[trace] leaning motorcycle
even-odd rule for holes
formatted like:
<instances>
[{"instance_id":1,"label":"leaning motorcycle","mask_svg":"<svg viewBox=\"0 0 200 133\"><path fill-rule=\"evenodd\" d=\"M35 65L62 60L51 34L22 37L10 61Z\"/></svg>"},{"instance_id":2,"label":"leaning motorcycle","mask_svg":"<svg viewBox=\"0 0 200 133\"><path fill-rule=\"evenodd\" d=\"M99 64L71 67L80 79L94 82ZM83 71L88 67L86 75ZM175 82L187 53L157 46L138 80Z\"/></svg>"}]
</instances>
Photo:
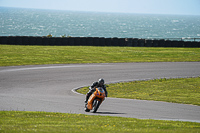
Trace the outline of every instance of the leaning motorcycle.
<instances>
[{"instance_id":1,"label":"leaning motorcycle","mask_svg":"<svg viewBox=\"0 0 200 133\"><path fill-rule=\"evenodd\" d=\"M89 97L88 101L85 105L85 111L88 112L91 110L94 114L98 109L100 105L104 100L106 95L105 96L105 92L103 88L101 87L97 87L99 88L96 88L95 92Z\"/></svg>"}]
</instances>

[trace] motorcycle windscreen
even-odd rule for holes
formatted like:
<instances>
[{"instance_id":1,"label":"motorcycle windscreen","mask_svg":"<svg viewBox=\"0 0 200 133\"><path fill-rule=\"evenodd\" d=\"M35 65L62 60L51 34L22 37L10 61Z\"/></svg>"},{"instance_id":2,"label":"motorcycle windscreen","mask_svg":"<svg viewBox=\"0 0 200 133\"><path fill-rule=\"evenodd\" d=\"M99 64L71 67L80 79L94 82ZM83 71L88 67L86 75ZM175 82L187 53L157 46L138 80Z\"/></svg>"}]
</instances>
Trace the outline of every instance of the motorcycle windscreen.
<instances>
[{"instance_id":1,"label":"motorcycle windscreen","mask_svg":"<svg viewBox=\"0 0 200 133\"><path fill-rule=\"evenodd\" d=\"M104 93L105 92L103 88L99 87L100 88L96 88L102 93Z\"/></svg>"}]
</instances>

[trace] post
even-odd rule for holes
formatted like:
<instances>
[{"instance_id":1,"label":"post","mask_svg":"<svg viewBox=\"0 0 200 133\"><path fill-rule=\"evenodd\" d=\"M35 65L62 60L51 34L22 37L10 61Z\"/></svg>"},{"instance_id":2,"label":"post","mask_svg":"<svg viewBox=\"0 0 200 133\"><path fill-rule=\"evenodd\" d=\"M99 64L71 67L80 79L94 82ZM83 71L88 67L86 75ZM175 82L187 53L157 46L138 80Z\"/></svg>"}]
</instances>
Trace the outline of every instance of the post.
<instances>
[{"instance_id":1,"label":"post","mask_svg":"<svg viewBox=\"0 0 200 133\"><path fill-rule=\"evenodd\" d=\"M154 41L147 39L149 40L145 40L145 46L148 47L152 47L152 42Z\"/></svg>"},{"instance_id":2,"label":"post","mask_svg":"<svg viewBox=\"0 0 200 133\"><path fill-rule=\"evenodd\" d=\"M119 39L116 37L115 37L111 39L112 43L111 41L112 45L113 46L119 46L119 42L118 44Z\"/></svg>"},{"instance_id":3,"label":"post","mask_svg":"<svg viewBox=\"0 0 200 133\"><path fill-rule=\"evenodd\" d=\"M105 38L105 45L108 46L112 46L111 42L111 38Z\"/></svg>"},{"instance_id":4,"label":"post","mask_svg":"<svg viewBox=\"0 0 200 133\"><path fill-rule=\"evenodd\" d=\"M105 46L105 38L104 37L100 37L99 40L99 45L101 46Z\"/></svg>"},{"instance_id":5,"label":"post","mask_svg":"<svg viewBox=\"0 0 200 133\"><path fill-rule=\"evenodd\" d=\"M95 46L99 46L100 42L99 41L99 37L94 37L93 40L93 45Z\"/></svg>"},{"instance_id":6,"label":"post","mask_svg":"<svg viewBox=\"0 0 200 133\"><path fill-rule=\"evenodd\" d=\"M137 38L133 38L132 42L132 46L137 47L138 45L138 39Z\"/></svg>"},{"instance_id":7,"label":"post","mask_svg":"<svg viewBox=\"0 0 200 133\"><path fill-rule=\"evenodd\" d=\"M91 37L87 37L87 45L89 46L93 46L93 38Z\"/></svg>"}]
</instances>

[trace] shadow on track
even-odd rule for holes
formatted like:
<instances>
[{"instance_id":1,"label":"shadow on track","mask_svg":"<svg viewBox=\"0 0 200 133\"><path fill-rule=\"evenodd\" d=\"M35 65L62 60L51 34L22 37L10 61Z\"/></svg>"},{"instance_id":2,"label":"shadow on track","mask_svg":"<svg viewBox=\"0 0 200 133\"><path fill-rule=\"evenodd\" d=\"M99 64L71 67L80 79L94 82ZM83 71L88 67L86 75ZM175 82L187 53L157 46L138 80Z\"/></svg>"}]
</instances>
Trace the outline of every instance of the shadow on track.
<instances>
[{"instance_id":1,"label":"shadow on track","mask_svg":"<svg viewBox=\"0 0 200 133\"><path fill-rule=\"evenodd\" d=\"M96 112L96 114L127 114L125 113L121 113L109 112Z\"/></svg>"}]
</instances>

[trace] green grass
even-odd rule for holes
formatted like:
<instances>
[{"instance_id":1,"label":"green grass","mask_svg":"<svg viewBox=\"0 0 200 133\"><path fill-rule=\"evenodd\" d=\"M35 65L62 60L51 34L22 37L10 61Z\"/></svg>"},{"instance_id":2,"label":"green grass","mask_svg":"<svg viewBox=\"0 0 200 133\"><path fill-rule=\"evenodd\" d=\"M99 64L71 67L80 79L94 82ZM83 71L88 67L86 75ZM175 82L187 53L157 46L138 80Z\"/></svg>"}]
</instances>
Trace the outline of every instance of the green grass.
<instances>
[{"instance_id":1,"label":"green grass","mask_svg":"<svg viewBox=\"0 0 200 133\"><path fill-rule=\"evenodd\" d=\"M169 79L159 79L144 81L123 82L122 83L110 84L107 86L108 96L111 97L124 98L133 99L146 100L163 101L177 103L187 104L191 104L200 106L200 77L196 77L198 78L189 78ZM85 87L78 90L76 90L80 93L86 94L88 90L88 87Z\"/></svg>"},{"instance_id":2,"label":"green grass","mask_svg":"<svg viewBox=\"0 0 200 133\"><path fill-rule=\"evenodd\" d=\"M134 132L139 133L143 132L154 133L169 133L173 132L180 133L195 133L200 132L200 123L188 122L173 121L155 120L143 120L132 118L113 117L107 116L92 116L80 114L74 114L54 113L40 112L6 111L0 111L0 131L1 133L23 132L27 133L34 132L54 132L59 133L63 132L74 133L79 132L96 133L100 132L113 133L121 133Z\"/></svg>"},{"instance_id":3,"label":"green grass","mask_svg":"<svg viewBox=\"0 0 200 133\"><path fill-rule=\"evenodd\" d=\"M61 64L84 63L100 63L133 62L181 62L200 61L200 48L159 48L147 47L149 48L143 47L105 47L83 46L28 46L6 45L0 45L0 66L5 66L28 65L51 64Z\"/></svg>"}]
</instances>

